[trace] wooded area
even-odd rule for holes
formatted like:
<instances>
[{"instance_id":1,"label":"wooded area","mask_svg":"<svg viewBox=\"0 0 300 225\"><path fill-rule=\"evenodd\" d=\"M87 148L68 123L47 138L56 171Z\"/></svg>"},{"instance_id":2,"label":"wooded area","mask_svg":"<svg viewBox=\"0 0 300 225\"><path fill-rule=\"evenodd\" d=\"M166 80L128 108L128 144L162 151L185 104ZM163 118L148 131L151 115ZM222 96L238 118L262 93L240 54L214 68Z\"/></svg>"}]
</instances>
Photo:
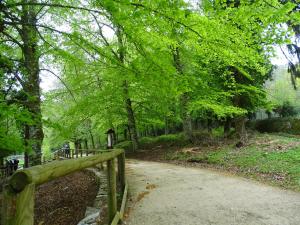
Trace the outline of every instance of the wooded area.
<instances>
[{"instance_id":1,"label":"wooded area","mask_svg":"<svg viewBox=\"0 0 300 225\"><path fill-rule=\"evenodd\" d=\"M0 117L0 152L2 157L15 152L25 152L25 166L41 164L42 148L53 150L66 141L72 141L77 149L95 149L102 145L105 139L105 133L109 128L116 131L115 140L130 140L134 151L139 148L139 138L143 136L173 133L183 131L187 139L194 142L193 130L204 126L211 132L211 126L214 121L223 126L225 137L230 130L230 124L235 127L241 145L248 141L245 126L246 118L260 109L271 110L274 106L266 96L264 82L271 77L273 68L270 60L274 55L274 45L287 45L291 55L300 57L300 52L297 43L300 25L299 6L296 0L260 0L256 1L232 0L205 0L201 1L167 0L135 1L102 0L80 1L76 0L50 1L26 0L7 0L0 2L0 82L1 86ZM59 81L51 91L43 92L40 86L41 77L46 74L54 77ZM299 73L297 61L289 60L289 68L294 86Z\"/></svg>"}]
</instances>

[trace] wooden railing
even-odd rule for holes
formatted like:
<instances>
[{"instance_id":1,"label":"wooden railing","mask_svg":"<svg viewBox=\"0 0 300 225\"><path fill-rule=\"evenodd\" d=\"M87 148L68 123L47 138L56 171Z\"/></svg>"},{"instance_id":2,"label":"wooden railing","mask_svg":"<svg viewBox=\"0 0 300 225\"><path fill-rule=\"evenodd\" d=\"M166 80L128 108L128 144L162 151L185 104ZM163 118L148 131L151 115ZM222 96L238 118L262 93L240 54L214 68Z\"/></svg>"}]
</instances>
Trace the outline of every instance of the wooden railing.
<instances>
[{"instance_id":1,"label":"wooden railing","mask_svg":"<svg viewBox=\"0 0 300 225\"><path fill-rule=\"evenodd\" d=\"M60 149L54 152L53 153L53 157L56 158L60 157L65 158L77 158L85 156L94 155L100 152L107 152L112 150L108 150L90 149L70 149L68 154L65 149Z\"/></svg>"},{"instance_id":2,"label":"wooden railing","mask_svg":"<svg viewBox=\"0 0 300 225\"><path fill-rule=\"evenodd\" d=\"M119 221L123 219L124 212L127 194L127 186L125 178L125 155L124 150L118 149L107 151L97 151L97 154L81 158L58 161L54 161L46 164L25 169L18 171L10 178L9 183L5 186L3 191L2 214L1 218L2 224L9 225L34 225L34 206L35 190L36 186L40 185L49 181L86 168L92 167L104 162L107 162L108 187L108 210L109 224L116 225ZM118 180L120 184L122 195L122 203L120 209L117 211L117 180L115 164L116 157L118 164Z\"/></svg>"}]
</instances>

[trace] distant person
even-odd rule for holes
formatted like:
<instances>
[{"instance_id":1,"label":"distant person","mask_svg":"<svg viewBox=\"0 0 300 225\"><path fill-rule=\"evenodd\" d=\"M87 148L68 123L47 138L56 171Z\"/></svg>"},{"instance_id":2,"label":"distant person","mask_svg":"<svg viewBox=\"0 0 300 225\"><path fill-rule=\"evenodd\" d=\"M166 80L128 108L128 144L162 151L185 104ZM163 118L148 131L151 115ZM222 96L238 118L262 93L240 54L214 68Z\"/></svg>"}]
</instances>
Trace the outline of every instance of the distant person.
<instances>
[{"instance_id":1,"label":"distant person","mask_svg":"<svg viewBox=\"0 0 300 225\"><path fill-rule=\"evenodd\" d=\"M14 171L14 167L13 162L12 160L6 160L7 175L12 175Z\"/></svg>"},{"instance_id":2,"label":"distant person","mask_svg":"<svg viewBox=\"0 0 300 225\"><path fill-rule=\"evenodd\" d=\"M115 131L112 129L110 129L106 132L107 136L107 149L113 149L113 145L115 144Z\"/></svg>"},{"instance_id":3,"label":"distant person","mask_svg":"<svg viewBox=\"0 0 300 225\"><path fill-rule=\"evenodd\" d=\"M14 171L17 171L18 169L19 160L15 158L16 159L11 160L13 161L13 167Z\"/></svg>"},{"instance_id":4,"label":"distant person","mask_svg":"<svg viewBox=\"0 0 300 225\"><path fill-rule=\"evenodd\" d=\"M63 147L65 152L65 156L66 158L70 158L70 147L69 142L66 142Z\"/></svg>"}]
</instances>

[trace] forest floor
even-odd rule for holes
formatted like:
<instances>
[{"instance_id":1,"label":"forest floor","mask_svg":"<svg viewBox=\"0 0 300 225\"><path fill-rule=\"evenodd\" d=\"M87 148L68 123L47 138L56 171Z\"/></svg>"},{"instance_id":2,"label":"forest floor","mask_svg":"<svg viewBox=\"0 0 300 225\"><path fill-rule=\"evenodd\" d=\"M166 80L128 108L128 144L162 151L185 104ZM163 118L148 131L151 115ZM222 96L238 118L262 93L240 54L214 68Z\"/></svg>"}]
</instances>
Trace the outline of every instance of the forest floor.
<instances>
[{"instance_id":1,"label":"forest floor","mask_svg":"<svg viewBox=\"0 0 300 225\"><path fill-rule=\"evenodd\" d=\"M284 134L263 134L251 132L249 136L249 140L248 144L241 148L235 147L236 140L234 138L230 139L225 139L217 134L212 137L206 136L206 138L200 136L198 144L187 143L182 140L181 135L166 135L154 138L147 138L141 141L142 149L135 153L127 153L127 158L140 159L150 161L168 162L185 166L192 167L208 168L227 172L284 188L300 191L300 136Z\"/></svg>"},{"instance_id":2,"label":"forest floor","mask_svg":"<svg viewBox=\"0 0 300 225\"><path fill-rule=\"evenodd\" d=\"M138 160L127 160L127 180L129 184L129 199L127 204L126 223L128 225L194 225L300 225L300 193L291 191L284 190L255 182L248 179L233 176L227 173L214 171L209 169L189 168L168 163L153 162Z\"/></svg>"},{"instance_id":3,"label":"forest floor","mask_svg":"<svg viewBox=\"0 0 300 225\"><path fill-rule=\"evenodd\" d=\"M35 225L75 225L84 217L87 206L92 206L96 197L99 187L95 174L90 171L85 170L73 173L64 177L59 178L39 186L36 191L35 202Z\"/></svg>"}]
</instances>

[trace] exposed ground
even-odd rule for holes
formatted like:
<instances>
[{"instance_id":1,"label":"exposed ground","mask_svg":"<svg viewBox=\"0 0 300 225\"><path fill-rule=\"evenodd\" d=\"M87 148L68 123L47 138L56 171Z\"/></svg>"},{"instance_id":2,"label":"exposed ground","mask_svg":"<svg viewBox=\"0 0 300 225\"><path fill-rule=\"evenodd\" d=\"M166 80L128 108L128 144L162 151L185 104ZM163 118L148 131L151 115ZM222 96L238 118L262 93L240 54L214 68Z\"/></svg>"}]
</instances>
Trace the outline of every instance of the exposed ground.
<instances>
[{"instance_id":1,"label":"exposed ground","mask_svg":"<svg viewBox=\"0 0 300 225\"><path fill-rule=\"evenodd\" d=\"M242 178L234 177L230 175L205 169L193 168L187 168L171 164L154 162L138 161L135 160L128 163L127 174L130 190L129 206L126 224L131 225L226 225L300 225L300 194L296 192L288 191L265 185Z\"/></svg>"},{"instance_id":2,"label":"exposed ground","mask_svg":"<svg viewBox=\"0 0 300 225\"><path fill-rule=\"evenodd\" d=\"M174 135L151 139L147 140L147 142L139 152L133 154L129 153L126 157L151 161L168 162L186 166L194 167L209 168L228 172L264 182L284 188L300 191L300 141L299 136L283 134L268 134L250 133L249 142L246 146L239 148L235 147L236 139L224 139L217 135L212 137L200 138L198 143L194 144L185 143L180 136Z\"/></svg>"},{"instance_id":3,"label":"exposed ground","mask_svg":"<svg viewBox=\"0 0 300 225\"><path fill-rule=\"evenodd\" d=\"M36 191L35 208L35 225L75 225L84 217L86 208L88 206L92 206L98 191L99 185L93 172L85 170L74 173L39 186Z\"/></svg>"}]
</instances>

